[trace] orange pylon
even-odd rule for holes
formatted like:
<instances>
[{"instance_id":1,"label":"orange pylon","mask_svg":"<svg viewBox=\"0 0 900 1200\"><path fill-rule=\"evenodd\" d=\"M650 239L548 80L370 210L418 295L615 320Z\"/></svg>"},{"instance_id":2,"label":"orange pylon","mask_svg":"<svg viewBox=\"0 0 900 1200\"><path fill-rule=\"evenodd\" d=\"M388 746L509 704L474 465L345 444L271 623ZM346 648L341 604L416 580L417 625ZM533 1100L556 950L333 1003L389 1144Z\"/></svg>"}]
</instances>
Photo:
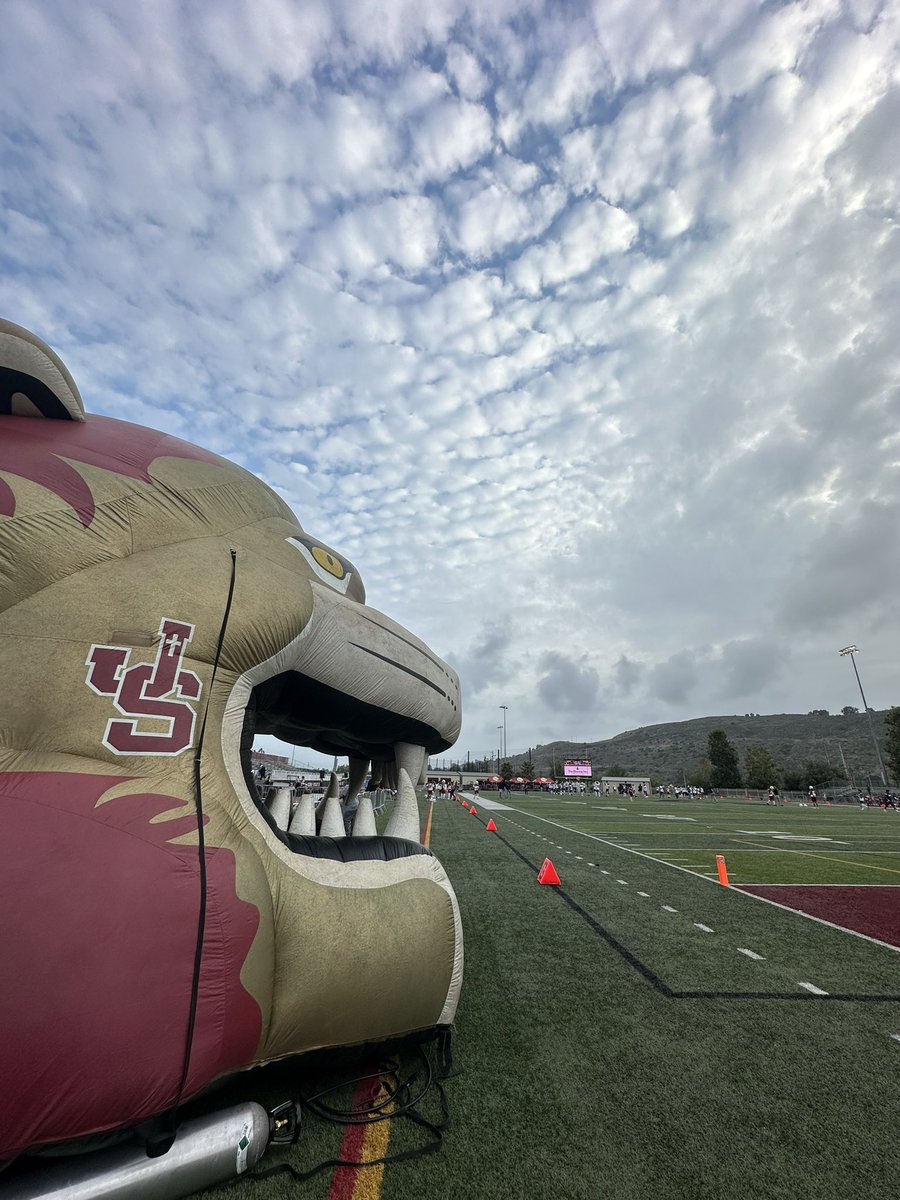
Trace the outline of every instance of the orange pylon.
<instances>
[{"instance_id":1,"label":"orange pylon","mask_svg":"<svg viewBox=\"0 0 900 1200\"><path fill-rule=\"evenodd\" d=\"M544 885L559 885L561 882L557 872L553 864L549 858L545 858L537 876L537 883Z\"/></svg>"},{"instance_id":2,"label":"orange pylon","mask_svg":"<svg viewBox=\"0 0 900 1200\"><path fill-rule=\"evenodd\" d=\"M724 886L729 886L729 882L724 855L716 855L716 861L719 883Z\"/></svg>"},{"instance_id":3,"label":"orange pylon","mask_svg":"<svg viewBox=\"0 0 900 1200\"><path fill-rule=\"evenodd\" d=\"M460 802L462 803L462 807L467 808L468 808L468 802L464 799Z\"/></svg>"},{"instance_id":4,"label":"orange pylon","mask_svg":"<svg viewBox=\"0 0 900 1200\"><path fill-rule=\"evenodd\" d=\"M493 819L494 818L490 818L485 828L487 832L488 831L497 831L497 828Z\"/></svg>"},{"instance_id":5,"label":"orange pylon","mask_svg":"<svg viewBox=\"0 0 900 1200\"><path fill-rule=\"evenodd\" d=\"M477 815L477 810L474 805L470 807L469 812L470 810L470 815Z\"/></svg>"}]
</instances>

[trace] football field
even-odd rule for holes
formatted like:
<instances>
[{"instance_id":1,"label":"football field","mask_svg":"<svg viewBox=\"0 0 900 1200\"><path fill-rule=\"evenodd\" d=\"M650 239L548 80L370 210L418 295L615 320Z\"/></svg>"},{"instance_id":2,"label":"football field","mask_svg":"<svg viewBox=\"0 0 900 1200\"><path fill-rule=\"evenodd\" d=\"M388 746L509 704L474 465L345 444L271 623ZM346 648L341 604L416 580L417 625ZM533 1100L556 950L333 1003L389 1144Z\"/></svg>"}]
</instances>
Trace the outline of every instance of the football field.
<instances>
[{"instance_id":1,"label":"football field","mask_svg":"<svg viewBox=\"0 0 900 1200\"><path fill-rule=\"evenodd\" d=\"M666 801L525 794L496 807L494 795L476 799L476 812L447 800L423 806L432 848L446 866L457 892L465 931L465 978L453 1041L454 1073L444 1082L452 1121L438 1153L351 1172L328 1167L303 1183L304 1193L322 1200L474 1197L645 1200L781 1200L893 1200L900 1190L900 1140L897 1135L900 1051L900 815L875 809L771 807L759 803ZM266 1155L265 1168L283 1161L304 1174L346 1153L348 1132L309 1118L298 1146ZM316 1068L302 1060L274 1067L228 1086L267 1103L320 1088ZM381 1155L415 1153L431 1140L422 1126L394 1119L379 1144ZM237 1195L290 1196L297 1183L286 1175L238 1184ZM559 885L540 885L536 875L547 857L558 871ZM417 1107L432 1122L442 1115L434 1090ZM716 855L724 856L730 886L717 882ZM375 1053L361 1049L362 1070Z\"/></svg>"}]
</instances>

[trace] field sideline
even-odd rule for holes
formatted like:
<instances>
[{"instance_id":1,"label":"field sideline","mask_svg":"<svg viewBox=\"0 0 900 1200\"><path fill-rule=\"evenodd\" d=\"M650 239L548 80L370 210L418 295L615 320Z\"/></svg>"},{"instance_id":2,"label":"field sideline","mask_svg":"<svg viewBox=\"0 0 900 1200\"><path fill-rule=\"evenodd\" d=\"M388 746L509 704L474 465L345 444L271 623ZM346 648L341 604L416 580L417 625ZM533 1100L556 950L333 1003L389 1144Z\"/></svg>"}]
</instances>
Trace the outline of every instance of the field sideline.
<instances>
[{"instance_id":1,"label":"field sideline","mask_svg":"<svg viewBox=\"0 0 900 1200\"><path fill-rule=\"evenodd\" d=\"M898 1192L897 1082L900 1077L900 953L887 942L853 934L753 896L740 888L816 889L818 895L869 892L892 899L900 894L900 815L879 810L780 808L748 803L562 798L526 794L488 812L479 797L477 815L449 800L434 803L430 845L446 865L458 895L466 936L466 976L453 1041L458 1074L445 1084L453 1120L440 1153L386 1167L361 1173L353 1192L329 1171L303 1184L301 1194L322 1200L344 1194L399 1199L453 1197L645 1200L728 1200L732 1197L885 1200ZM230 1085L226 1100L249 1094L267 1104L317 1085L313 1071L302 1063L269 1068ZM339 1152L342 1130L311 1121L295 1149L269 1152L261 1166L287 1161L303 1172ZM257 1182L246 1178L231 1193L241 1198L295 1196L298 1185L284 1176ZM393 1120L388 1153L413 1148L427 1140L421 1129ZM560 887L541 887L534 877L546 856L558 867ZM714 882L717 853L725 855L733 888ZM433 1097L423 1111L438 1115Z\"/></svg>"}]
</instances>

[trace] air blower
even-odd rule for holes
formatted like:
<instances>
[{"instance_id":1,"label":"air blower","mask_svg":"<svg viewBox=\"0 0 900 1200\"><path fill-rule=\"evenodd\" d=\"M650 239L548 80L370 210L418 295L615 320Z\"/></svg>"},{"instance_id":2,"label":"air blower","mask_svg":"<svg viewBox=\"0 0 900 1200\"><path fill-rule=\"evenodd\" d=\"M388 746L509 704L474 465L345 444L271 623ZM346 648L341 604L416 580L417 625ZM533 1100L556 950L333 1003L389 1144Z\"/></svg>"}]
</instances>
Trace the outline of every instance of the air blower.
<instances>
[{"instance_id":1,"label":"air blower","mask_svg":"<svg viewBox=\"0 0 900 1200\"><path fill-rule=\"evenodd\" d=\"M177 1200L240 1175L254 1167L270 1145L292 1144L299 1135L299 1107L290 1100L269 1112L253 1101L183 1122L166 1154L149 1158L143 1146L131 1144L66 1158L22 1175L0 1188L4 1200Z\"/></svg>"}]
</instances>

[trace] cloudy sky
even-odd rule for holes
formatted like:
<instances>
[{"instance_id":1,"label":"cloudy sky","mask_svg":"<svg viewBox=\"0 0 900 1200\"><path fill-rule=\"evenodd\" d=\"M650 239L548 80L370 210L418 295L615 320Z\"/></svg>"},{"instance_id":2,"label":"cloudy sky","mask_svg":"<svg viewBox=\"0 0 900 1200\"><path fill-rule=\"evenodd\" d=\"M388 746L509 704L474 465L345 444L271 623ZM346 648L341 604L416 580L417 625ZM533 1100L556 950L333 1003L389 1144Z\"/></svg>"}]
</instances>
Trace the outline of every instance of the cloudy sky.
<instances>
[{"instance_id":1,"label":"cloudy sky","mask_svg":"<svg viewBox=\"0 0 900 1200\"><path fill-rule=\"evenodd\" d=\"M459 669L464 691L463 757L496 751L504 703L510 752L556 738L596 739L639 725L717 713L834 710L860 701L850 665L837 650L854 641L869 704L900 704L900 229L900 0L577 2L425 0L154 0L154 4L4 0L0 63L0 314L41 334L68 362L89 409L165 429L240 461L280 490L308 529L357 563L372 604L404 623Z\"/></svg>"}]
</instances>

